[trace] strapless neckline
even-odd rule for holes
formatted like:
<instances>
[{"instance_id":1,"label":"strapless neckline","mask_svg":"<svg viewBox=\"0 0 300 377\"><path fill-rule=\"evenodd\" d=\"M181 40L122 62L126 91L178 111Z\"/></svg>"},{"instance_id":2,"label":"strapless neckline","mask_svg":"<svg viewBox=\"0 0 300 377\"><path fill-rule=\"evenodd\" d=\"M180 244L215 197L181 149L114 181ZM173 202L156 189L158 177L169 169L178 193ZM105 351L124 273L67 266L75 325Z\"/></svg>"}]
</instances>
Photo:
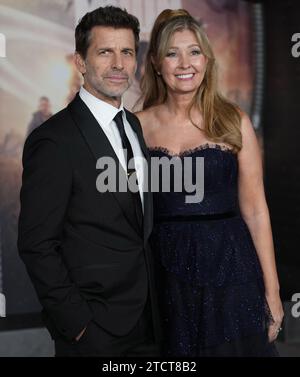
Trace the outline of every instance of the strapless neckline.
<instances>
[{"instance_id":1,"label":"strapless neckline","mask_svg":"<svg viewBox=\"0 0 300 377\"><path fill-rule=\"evenodd\" d=\"M161 146L147 147L149 151L157 151L167 155L171 157L182 157L191 155L199 151L209 149L213 149L228 153L234 154L233 149L227 146L219 144L206 142L206 143L201 144L193 148L187 149L179 153L176 153L165 147Z\"/></svg>"}]
</instances>

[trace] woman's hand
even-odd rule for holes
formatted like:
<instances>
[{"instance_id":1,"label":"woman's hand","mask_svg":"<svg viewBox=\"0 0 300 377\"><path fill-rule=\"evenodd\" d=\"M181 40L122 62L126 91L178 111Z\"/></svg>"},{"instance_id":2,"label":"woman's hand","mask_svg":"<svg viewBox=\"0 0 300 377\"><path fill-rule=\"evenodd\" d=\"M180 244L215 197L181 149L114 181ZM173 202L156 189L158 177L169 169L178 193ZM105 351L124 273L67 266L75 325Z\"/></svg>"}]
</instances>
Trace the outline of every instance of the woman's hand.
<instances>
[{"instance_id":1,"label":"woman's hand","mask_svg":"<svg viewBox=\"0 0 300 377\"><path fill-rule=\"evenodd\" d=\"M87 327L87 325L79 334L75 339L77 343L78 342L85 332Z\"/></svg>"},{"instance_id":2,"label":"woman's hand","mask_svg":"<svg viewBox=\"0 0 300 377\"><path fill-rule=\"evenodd\" d=\"M281 300L279 294L279 293L268 295L267 293L266 297L274 322L269 326L268 333L268 337L270 342L274 341L277 337L281 328L282 321L284 316L284 313Z\"/></svg>"}]
</instances>

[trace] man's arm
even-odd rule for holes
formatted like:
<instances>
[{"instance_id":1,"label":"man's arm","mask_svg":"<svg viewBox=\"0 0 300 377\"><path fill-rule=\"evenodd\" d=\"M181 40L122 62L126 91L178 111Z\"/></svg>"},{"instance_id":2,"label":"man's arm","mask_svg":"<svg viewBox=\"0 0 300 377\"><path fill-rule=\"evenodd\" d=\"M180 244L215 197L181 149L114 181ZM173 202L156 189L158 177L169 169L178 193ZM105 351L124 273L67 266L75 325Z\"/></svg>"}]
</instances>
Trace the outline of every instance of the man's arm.
<instances>
[{"instance_id":1,"label":"man's arm","mask_svg":"<svg viewBox=\"0 0 300 377\"><path fill-rule=\"evenodd\" d=\"M30 135L25 143L23 155L23 169L22 186L20 195L21 209L19 220L18 247L20 256L25 264L40 301L46 312L52 320L61 334L67 338L74 340L91 319L92 315L87 303L81 295L77 287L71 280L61 255L60 248L64 221L71 192L72 178L72 171L65 154L53 139L46 137L41 137L40 132Z\"/></svg>"}]
</instances>

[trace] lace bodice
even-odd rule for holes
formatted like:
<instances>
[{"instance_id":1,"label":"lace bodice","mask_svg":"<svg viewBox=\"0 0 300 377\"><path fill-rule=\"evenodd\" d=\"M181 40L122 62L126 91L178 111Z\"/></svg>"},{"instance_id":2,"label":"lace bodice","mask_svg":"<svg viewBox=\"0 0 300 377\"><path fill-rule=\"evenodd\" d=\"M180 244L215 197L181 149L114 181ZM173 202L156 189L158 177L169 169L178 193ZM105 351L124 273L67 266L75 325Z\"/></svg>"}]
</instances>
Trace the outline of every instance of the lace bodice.
<instances>
[{"instance_id":1,"label":"lace bodice","mask_svg":"<svg viewBox=\"0 0 300 377\"><path fill-rule=\"evenodd\" d=\"M186 197L187 193L184 189L180 192L172 191L174 180L174 172L170 174L170 182L171 192L164 192L160 189L158 193L154 193L154 206L158 215L187 215L196 213L201 214L211 214L220 213L237 210L238 205L237 198L237 183L238 167L237 154L232 151L232 149L224 145L208 143L204 143L194 148L188 149L180 153L175 153L164 147L158 146L148 148L151 157L183 158L188 157L192 157L192 169L196 172L196 157L204 157L204 198L200 203L186 204ZM159 181L162 182L162 170L159 173ZM195 173L193 183L196 184L196 175ZM183 171L185 166L183 163Z\"/></svg>"},{"instance_id":2,"label":"lace bodice","mask_svg":"<svg viewBox=\"0 0 300 377\"><path fill-rule=\"evenodd\" d=\"M207 149L209 149L207 148L220 150L233 153L233 149L226 145L222 144L212 143L207 142L196 146L197 147L187 149L179 153L176 153L165 147L161 146L150 146L149 145L148 150L153 152L157 152L157 151L173 157L183 157L191 155L201 150Z\"/></svg>"}]
</instances>

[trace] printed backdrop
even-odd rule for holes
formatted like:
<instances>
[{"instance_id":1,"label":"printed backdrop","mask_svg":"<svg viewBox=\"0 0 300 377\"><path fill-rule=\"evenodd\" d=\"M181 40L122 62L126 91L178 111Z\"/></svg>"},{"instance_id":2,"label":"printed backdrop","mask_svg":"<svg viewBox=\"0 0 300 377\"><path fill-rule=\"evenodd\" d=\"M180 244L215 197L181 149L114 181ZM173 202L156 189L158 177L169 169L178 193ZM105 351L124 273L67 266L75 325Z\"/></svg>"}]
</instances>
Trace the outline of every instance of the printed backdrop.
<instances>
[{"instance_id":1,"label":"printed backdrop","mask_svg":"<svg viewBox=\"0 0 300 377\"><path fill-rule=\"evenodd\" d=\"M37 109L40 96L47 96L50 100L53 114L62 109L74 96L81 84L81 78L73 63L74 41L74 30L79 18L88 11L104 5L115 5L124 8L138 17L141 23L141 46L138 58L139 63L134 84L125 96L125 105L131 110L139 96L139 80L143 72L143 61L152 25L157 15L165 8L184 8L203 23L215 52L219 67L220 87L223 93L236 102L247 112L251 110L253 83L253 66L251 5L241 0L128 0L110 1L88 0L0 0L0 32L6 37L6 58L0 58L0 292L5 294L7 302L7 314L18 314L35 312L40 309L37 299L24 267L18 256L16 244L17 236L17 225L19 210L19 193L21 182L22 167L21 163L22 149L32 115Z\"/></svg>"}]
</instances>

